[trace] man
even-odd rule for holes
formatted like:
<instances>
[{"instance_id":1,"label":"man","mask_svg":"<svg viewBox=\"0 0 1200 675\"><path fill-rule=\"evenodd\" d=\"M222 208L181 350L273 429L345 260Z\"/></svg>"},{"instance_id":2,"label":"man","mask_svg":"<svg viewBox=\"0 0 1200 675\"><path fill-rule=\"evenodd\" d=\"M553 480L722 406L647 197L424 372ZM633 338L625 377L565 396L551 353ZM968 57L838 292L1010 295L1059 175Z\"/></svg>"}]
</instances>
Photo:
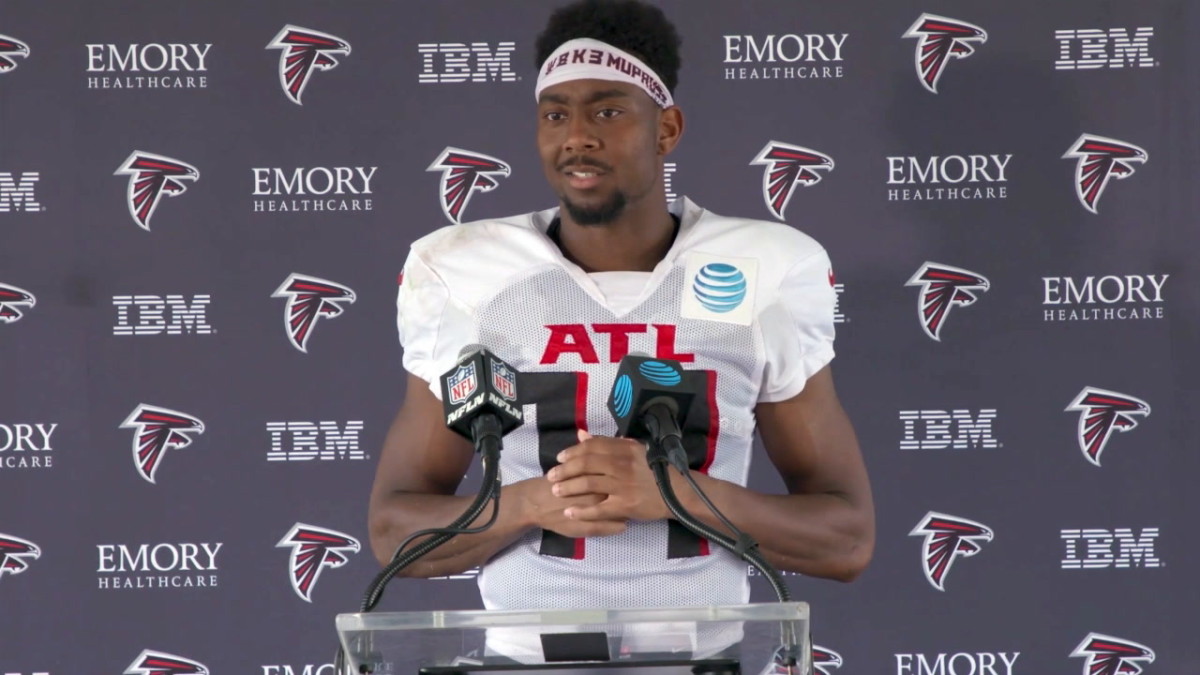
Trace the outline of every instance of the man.
<instances>
[{"instance_id":1,"label":"man","mask_svg":"<svg viewBox=\"0 0 1200 675\"><path fill-rule=\"evenodd\" d=\"M677 34L659 10L635 1L584 0L555 12L538 41L537 144L547 179L559 200L559 209L444 228L413 244L398 298L399 326L408 378L406 398L386 438L370 500L371 547L383 563L412 531L448 525L472 499L454 493L474 457L471 446L443 426L438 380L467 344L482 343L520 372L519 388L526 406L526 423L506 437L501 469L504 482L496 524L483 533L459 536L402 573L414 576L442 576L482 565L479 585L486 608L615 607L743 603L749 596L746 563L679 528L659 496L640 441L608 437L616 427L604 406L621 356L634 351L677 360L706 379L707 394L689 419L685 434L694 479L726 517L756 540L765 558L783 570L847 581L863 571L873 550L874 518L869 484L855 436L835 393L831 373L834 295L828 258L817 242L785 225L717 216L684 199L666 207L662 164L684 133L684 117L672 99L679 63ZM788 494L764 494L744 488L755 427ZM723 526L677 475L671 479L689 511L715 529Z\"/></svg>"}]
</instances>

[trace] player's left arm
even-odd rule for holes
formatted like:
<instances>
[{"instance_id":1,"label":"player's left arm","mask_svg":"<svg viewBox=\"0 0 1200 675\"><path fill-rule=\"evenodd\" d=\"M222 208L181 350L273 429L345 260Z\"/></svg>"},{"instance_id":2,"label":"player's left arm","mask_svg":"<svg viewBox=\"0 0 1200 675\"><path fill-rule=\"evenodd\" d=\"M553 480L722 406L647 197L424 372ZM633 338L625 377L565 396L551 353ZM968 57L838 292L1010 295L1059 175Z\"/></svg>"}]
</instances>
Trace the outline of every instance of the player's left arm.
<instances>
[{"instance_id":1,"label":"player's left arm","mask_svg":"<svg viewBox=\"0 0 1200 675\"><path fill-rule=\"evenodd\" d=\"M760 402L756 407L759 431L768 456L782 478L787 494L766 494L692 470L691 476L715 505L735 525L758 542L759 549L776 568L850 582L859 575L870 561L874 544L874 510L868 478L853 429L835 393L830 369L827 365L810 376L799 394L778 402ZM562 464L548 472L554 494L563 497L601 493L608 497L596 505L570 507L564 517L584 521L612 519L653 520L671 517L659 493L646 460L645 446L640 442L581 434L581 442L558 455ZM707 525L728 534L726 528L673 468L670 474L673 489L687 511Z\"/></svg>"},{"instance_id":2,"label":"player's left arm","mask_svg":"<svg viewBox=\"0 0 1200 675\"><path fill-rule=\"evenodd\" d=\"M808 379L801 393L780 402L760 402L755 408L759 432L768 456L782 478L787 494L765 494L692 471L692 476L727 518L759 543L759 549L772 564L783 570L845 581L853 580L866 568L874 548L874 510L869 481L855 433L836 393L830 368L827 364ZM686 508L713 528L723 529L719 521L681 479L671 481Z\"/></svg>"}]
</instances>

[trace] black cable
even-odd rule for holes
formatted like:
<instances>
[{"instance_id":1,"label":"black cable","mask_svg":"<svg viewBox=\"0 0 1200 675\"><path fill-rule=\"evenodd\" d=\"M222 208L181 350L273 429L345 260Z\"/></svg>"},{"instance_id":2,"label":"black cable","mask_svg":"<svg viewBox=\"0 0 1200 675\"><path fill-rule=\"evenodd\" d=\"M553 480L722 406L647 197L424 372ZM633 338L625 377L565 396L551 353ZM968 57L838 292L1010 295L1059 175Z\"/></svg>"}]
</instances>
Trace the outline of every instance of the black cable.
<instances>
[{"instance_id":1,"label":"black cable","mask_svg":"<svg viewBox=\"0 0 1200 675\"><path fill-rule=\"evenodd\" d=\"M652 440L650 444L650 465L661 493L668 508L677 521L695 534L710 540L753 565L767 578L780 602L791 602L790 593L780 574L756 549L752 540L738 530L739 536L736 540L725 535L695 518L680 503L670 483L668 472L668 459L660 444Z\"/></svg>"},{"instance_id":2,"label":"black cable","mask_svg":"<svg viewBox=\"0 0 1200 675\"><path fill-rule=\"evenodd\" d=\"M481 490L463 514L446 527L424 531L423 534L433 534L430 538L417 544L406 552L402 551L377 575L368 588L361 605L360 612L370 612L380 601L385 586L395 574L428 553L444 544L461 532L482 513L488 501L498 498L497 484L499 479L499 449L484 448L484 474Z\"/></svg>"}]
</instances>

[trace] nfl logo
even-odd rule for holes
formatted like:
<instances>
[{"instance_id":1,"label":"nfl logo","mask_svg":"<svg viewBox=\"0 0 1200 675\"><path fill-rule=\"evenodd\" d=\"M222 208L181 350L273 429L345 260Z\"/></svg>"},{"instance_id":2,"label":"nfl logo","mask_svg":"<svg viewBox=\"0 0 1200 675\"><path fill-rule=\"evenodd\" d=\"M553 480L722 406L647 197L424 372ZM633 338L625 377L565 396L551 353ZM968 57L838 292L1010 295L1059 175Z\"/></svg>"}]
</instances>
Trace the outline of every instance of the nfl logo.
<instances>
[{"instance_id":1,"label":"nfl logo","mask_svg":"<svg viewBox=\"0 0 1200 675\"><path fill-rule=\"evenodd\" d=\"M474 361L466 365L460 366L454 374L448 379L448 387L451 405L456 405L464 402L477 390L477 381Z\"/></svg>"},{"instance_id":2,"label":"nfl logo","mask_svg":"<svg viewBox=\"0 0 1200 675\"><path fill-rule=\"evenodd\" d=\"M511 401L516 401L516 381L515 373L507 367L504 363L496 361L492 361L492 381L493 389L504 398Z\"/></svg>"}]
</instances>

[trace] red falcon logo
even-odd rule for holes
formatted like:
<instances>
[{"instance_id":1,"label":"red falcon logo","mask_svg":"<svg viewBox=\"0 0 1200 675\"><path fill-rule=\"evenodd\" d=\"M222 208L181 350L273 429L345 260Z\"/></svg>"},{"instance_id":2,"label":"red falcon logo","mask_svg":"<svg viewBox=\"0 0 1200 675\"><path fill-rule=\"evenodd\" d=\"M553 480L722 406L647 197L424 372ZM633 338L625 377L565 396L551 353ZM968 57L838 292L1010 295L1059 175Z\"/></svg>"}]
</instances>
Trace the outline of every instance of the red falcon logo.
<instances>
[{"instance_id":1,"label":"red falcon logo","mask_svg":"<svg viewBox=\"0 0 1200 675\"><path fill-rule=\"evenodd\" d=\"M179 656L151 650L143 650L124 672L127 675L208 675L209 671L206 666L198 662Z\"/></svg>"},{"instance_id":2,"label":"red falcon logo","mask_svg":"<svg viewBox=\"0 0 1200 675\"><path fill-rule=\"evenodd\" d=\"M498 178L502 176L506 177L511 174L511 169L505 162L493 157L448 146L429 166L425 171L434 172L441 172L440 187L440 203L443 211L449 220L457 224L462 222L462 215L474 192L488 192L498 187Z\"/></svg>"},{"instance_id":3,"label":"red falcon logo","mask_svg":"<svg viewBox=\"0 0 1200 675\"><path fill-rule=\"evenodd\" d=\"M784 212L797 184L806 187L814 185L822 179L821 171L828 171L834 169L834 162L832 158L822 153L807 148L774 141L770 141L749 165L765 165L763 180L763 197L772 214L780 220L784 220Z\"/></svg>"},{"instance_id":4,"label":"red falcon logo","mask_svg":"<svg viewBox=\"0 0 1200 675\"><path fill-rule=\"evenodd\" d=\"M314 70L330 70L337 66L338 62L332 55L337 54L348 55L351 51L350 45L340 38L326 33L287 24L265 48L283 50L280 56L279 67L279 76L281 85L288 98L298 105L302 105L301 98Z\"/></svg>"},{"instance_id":5,"label":"red falcon logo","mask_svg":"<svg viewBox=\"0 0 1200 675\"><path fill-rule=\"evenodd\" d=\"M30 566L30 560L38 559L41 554L39 547L32 542L10 535L0 533L0 579L6 574L15 575L25 571Z\"/></svg>"},{"instance_id":6,"label":"red falcon logo","mask_svg":"<svg viewBox=\"0 0 1200 675\"><path fill-rule=\"evenodd\" d=\"M1083 675L1137 675L1144 670L1139 662L1151 663L1155 660L1155 653L1146 646L1133 642L1096 633L1091 633L1071 652L1071 657L1083 657L1087 659L1083 671Z\"/></svg>"},{"instance_id":7,"label":"red falcon logo","mask_svg":"<svg viewBox=\"0 0 1200 675\"><path fill-rule=\"evenodd\" d=\"M1064 155L1062 159L1077 159L1075 175L1075 188L1077 196L1083 206L1092 213L1098 213L1097 204L1111 177L1124 180L1135 171L1131 163L1144 163L1148 158L1146 151L1140 147L1118 140L1084 133Z\"/></svg>"},{"instance_id":8,"label":"red falcon logo","mask_svg":"<svg viewBox=\"0 0 1200 675\"><path fill-rule=\"evenodd\" d=\"M843 664L843 660L840 654L829 649L813 644L812 649L813 675L831 675L831 671L840 668Z\"/></svg>"},{"instance_id":9,"label":"red falcon logo","mask_svg":"<svg viewBox=\"0 0 1200 675\"><path fill-rule=\"evenodd\" d=\"M155 475L161 464L164 453L168 450L185 448L192 443L192 434L202 434L205 430L203 422L196 418L185 413L149 405L140 404L119 427L135 429L132 446L134 462L139 474L150 483L155 483Z\"/></svg>"},{"instance_id":10,"label":"red falcon logo","mask_svg":"<svg viewBox=\"0 0 1200 675\"><path fill-rule=\"evenodd\" d=\"M14 323L23 317L23 313L18 308L19 306L34 307L37 299L29 292L11 285L0 283L0 324Z\"/></svg>"},{"instance_id":11,"label":"red falcon logo","mask_svg":"<svg viewBox=\"0 0 1200 675\"><path fill-rule=\"evenodd\" d=\"M973 556L980 551L982 542L992 540L993 534L989 528L979 523L962 518L931 512L910 532L910 536L925 536L922 551L922 561L926 578L934 588L943 592L945 578L951 566L956 558Z\"/></svg>"},{"instance_id":12,"label":"red falcon logo","mask_svg":"<svg viewBox=\"0 0 1200 675\"><path fill-rule=\"evenodd\" d=\"M127 188L127 207L136 224L149 232L150 220L164 194L168 196L177 196L186 191L186 187L182 181L196 181L200 176L196 168L182 161L160 155L135 150L113 174L130 176Z\"/></svg>"},{"instance_id":13,"label":"red falcon logo","mask_svg":"<svg viewBox=\"0 0 1200 675\"><path fill-rule=\"evenodd\" d=\"M1080 411L1078 424L1077 439L1081 450L1086 458L1094 465L1100 466L1100 456L1114 430L1124 432L1130 431L1138 425L1135 416L1148 416L1151 411L1149 404L1137 398L1121 393L1090 387L1085 387L1064 411Z\"/></svg>"},{"instance_id":14,"label":"red falcon logo","mask_svg":"<svg viewBox=\"0 0 1200 675\"><path fill-rule=\"evenodd\" d=\"M293 346L302 352L307 352L307 343L312 333L313 328L318 319L339 316L344 310L342 303L354 303L356 299L354 291L347 287L324 279L293 273L278 287L271 297L288 298L284 315L286 331Z\"/></svg>"},{"instance_id":15,"label":"red falcon logo","mask_svg":"<svg viewBox=\"0 0 1200 675\"><path fill-rule=\"evenodd\" d=\"M917 286L921 288L918 298L918 313L921 324L926 334L935 341L940 341L940 333L944 325L946 317L954 305L965 306L973 304L979 297L975 293L986 292L991 286L986 278L976 273L963 269L935 263L927 262L907 281L906 286Z\"/></svg>"},{"instance_id":16,"label":"red falcon logo","mask_svg":"<svg viewBox=\"0 0 1200 675\"><path fill-rule=\"evenodd\" d=\"M921 15L902 37L919 39L915 53L915 63L918 76L925 88L936 94L938 83L950 58L963 59L974 53L974 48L968 43L972 42L985 43L988 35L982 28L966 22L926 13Z\"/></svg>"},{"instance_id":17,"label":"red falcon logo","mask_svg":"<svg viewBox=\"0 0 1200 675\"><path fill-rule=\"evenodd\" d=\"M28 56L30 52L29 46L18 40L4 35L0 35L0 75L14 70L17 66L17 62L12 58L18 56L23 58Z\"/></svg>"},{"instance_id":18,"label":"red falcon logo","mask_svg":"<svg viewBox=\"0 0 1200 675\"><path fill-rule=\"evenodd\" d=\"M289 563L289 579L294 590L305 602L311 602L312 591L323 568L339 568L348 562L348 554L357 553L360 549L360 544L356 539L346 534L336 531L300 523L296 523L276 546L283 548L291 548Z\"/></svg>"}]
</instances>

